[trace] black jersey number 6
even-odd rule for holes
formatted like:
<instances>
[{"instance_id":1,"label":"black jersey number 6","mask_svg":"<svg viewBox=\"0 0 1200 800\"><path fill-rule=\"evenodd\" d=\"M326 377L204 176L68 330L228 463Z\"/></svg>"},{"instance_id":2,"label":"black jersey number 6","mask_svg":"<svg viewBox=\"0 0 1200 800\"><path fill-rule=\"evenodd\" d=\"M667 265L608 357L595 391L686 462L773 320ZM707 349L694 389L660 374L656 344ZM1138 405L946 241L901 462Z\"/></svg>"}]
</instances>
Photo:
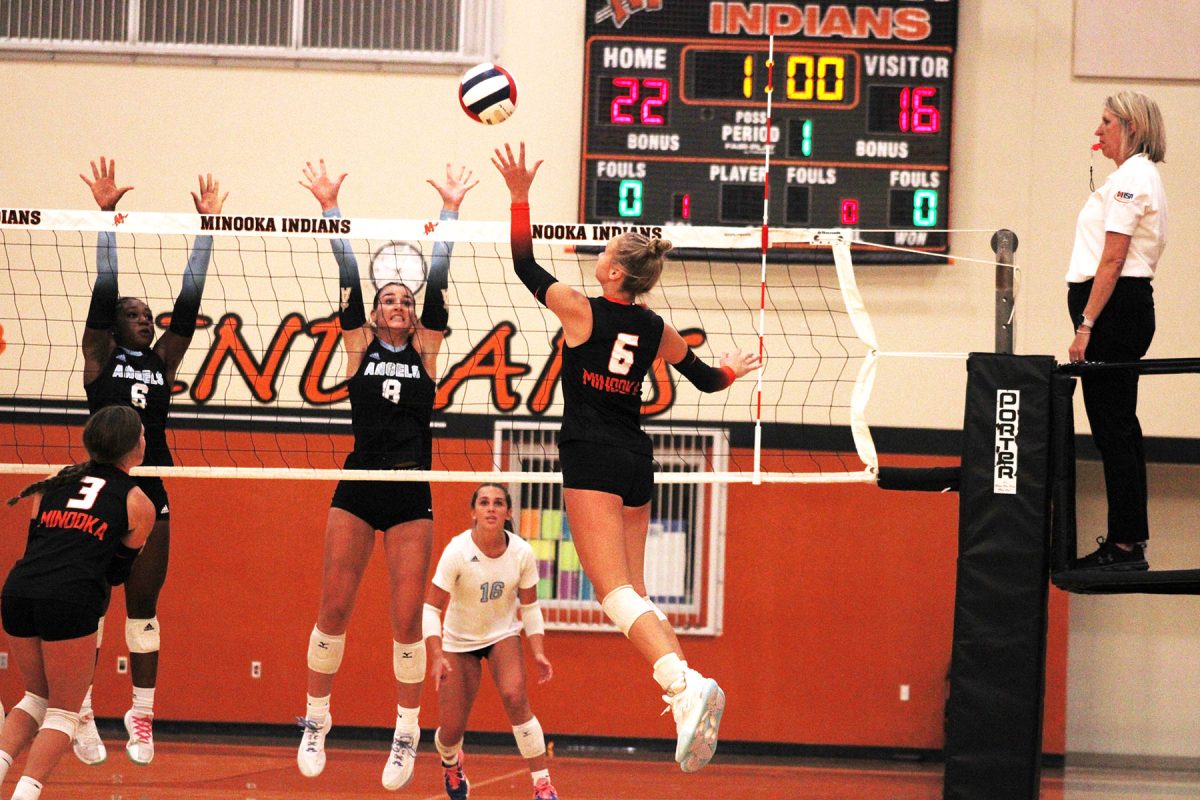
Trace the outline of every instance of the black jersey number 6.
<instances>
[{"instance_id":1,"label":"black jersey number 6","mask_svg":"<svg viewBox=\"0 0 1200 800\"><path fill-rule=\"evenodd\" d=\"M633 352L637 345L640 337L634 334L620 333L616 337L608 366L609 373L620 375L628 375L634 363L635 354Z\"/></svg>"},{"instance_id":2,"label":"black jersey number 6","mask_svg":"<svg viewBox=\"0 0 1200 800\"><path fill-rule=\"evenodd\" d=\"M145 383L134 383L131 387L131 404L134 408L145 409L147 406L147 395L149 388Z\"/></svg>"}]
</instances>

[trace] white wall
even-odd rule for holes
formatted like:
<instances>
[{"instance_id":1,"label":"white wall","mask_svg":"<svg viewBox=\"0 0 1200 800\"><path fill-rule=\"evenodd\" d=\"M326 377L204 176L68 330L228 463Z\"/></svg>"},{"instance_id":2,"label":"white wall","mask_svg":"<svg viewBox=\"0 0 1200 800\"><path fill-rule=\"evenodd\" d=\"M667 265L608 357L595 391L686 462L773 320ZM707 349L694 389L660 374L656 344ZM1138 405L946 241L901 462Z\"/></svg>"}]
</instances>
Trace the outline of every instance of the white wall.
<instances>
[{"instance_id":1,"label":"white wall","mask_svg":"<svg viewBox=\"0 0 1200 800\"><path fill-rule=\"evenodd\" d=\"M435 193L421 182L449 161L469 163L484 180L463 209L473 219L506 219L508 196L488 160L492 147L525 138L532 155L548 159L532 195L541 217L568 220L577 215L583 1L522 0L505 4L501 62L520 79L521 102L516 117L497 128L482 127L462 115L455 96L457 75L76 62L0 61L5 97L0 134L0 203L9 207L88 208L91 196L76 176L99 153L117 157L120 179L138 187L122 204L129 209L187 211L197 171L213 171L231 193L227 208L235 212L311 213L316 203L297 183L304 160L325 156L332 168L350 172L341 198L348 214L376 217L422 217L438 206ZM1200 89L1194 82L1073 79L1071 0L974 0L962 6L957 60L951 225L985 232L954 234L950 249L967 258L988 259L990 231L1007 226L1019 234L1018 353L1065 355L1071 332L1065 313L1064 273L1076 214L1087 193L1088 150L1105 95L1124 86L1146 91L1162 105L1168 129L1168 159L1162 170L1171 202L1170 243L1155 284L1159 326L1151 357L1197 355L1193 329L1200 287L1188 270L1200 246L1200 224L1190 190L1200 183L1200 158L1188 142L1191 122L1200 119ZM1191 621L1199 608L1190 598L1079 598L1073 603L1068 750L1200 756L1200 700L1189 683L1200 642ZM963 351L992 349L992 268L961 261L952 265L861 269L860 281L885 349ZM961 425L963 369L959 361L884 364L869 415L874 424L948 429ZM1193 468L1155 467L1152 478L1155 565L1200 566L1200 553L1188 523L1195 517L1197 476ZM1144 381L1142 419L1148 435L1200 437L1194 378ZM1081 541L1102 532L1103 501L1098 470L1086 466L1081 471ZM1097 183L1112 164L1096 161Z\"/></svg>"}]
</instances>

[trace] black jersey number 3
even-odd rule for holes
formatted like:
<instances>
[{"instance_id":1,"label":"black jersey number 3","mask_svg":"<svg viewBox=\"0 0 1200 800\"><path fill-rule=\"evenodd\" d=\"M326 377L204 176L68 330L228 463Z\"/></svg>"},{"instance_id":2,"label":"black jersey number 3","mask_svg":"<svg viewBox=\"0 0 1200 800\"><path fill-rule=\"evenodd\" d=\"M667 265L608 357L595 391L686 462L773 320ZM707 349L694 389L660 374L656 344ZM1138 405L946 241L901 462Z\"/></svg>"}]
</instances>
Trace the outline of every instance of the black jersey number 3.
<instances>
[{"instance_id":1,"label":"black jersey number 3","mask_svg":"<svg viewBox=\"0 0 1200 800\"><path fill-rule=\"evenodd\" d=\"M99 494L106 483L105 479L87 475L80 480L81 487L77 497L72 498L66 502L66 508L84 510L91 509L95 503Z\"/></svg>"},{"instance_id":2,"label":"black jersey number 3","mask_svg":"<svg viewBox=\"0 0 1200 800\"><path fill-rule=\"evenodd\" d=\"M633 366L635 357L634 350L637 346L640 336L626 333L619 333L616 337L608 366L609 372L616 375L627 375Z\"/></svg>"}]
</instances>

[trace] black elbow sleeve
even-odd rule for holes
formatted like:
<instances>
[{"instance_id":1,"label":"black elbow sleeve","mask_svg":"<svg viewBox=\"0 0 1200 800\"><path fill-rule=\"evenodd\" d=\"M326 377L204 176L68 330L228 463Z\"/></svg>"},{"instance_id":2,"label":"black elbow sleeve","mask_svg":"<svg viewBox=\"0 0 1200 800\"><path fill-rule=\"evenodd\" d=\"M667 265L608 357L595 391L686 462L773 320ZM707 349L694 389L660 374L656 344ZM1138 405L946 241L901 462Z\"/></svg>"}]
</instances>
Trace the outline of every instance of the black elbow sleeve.
<instances>
[{"instance_id":1,"label":"black elbow sleeve","mask_svg":"<svg viewBox=\"0 0 1200 800\"><path fill-rule=\"evenodd\" d=\"M421 323L424 328L433 331L445 331L448 324L448 310L442 298L442 292L427 286L427 294L421 316ZM435 300L434 294L438 295Z\"/></svg>"},{"instance_id":2,"label":"black elbow sleeve","mask_svg":"<svg viewBox=\"0 0 1200 800\"><path fill-rule=\"evenodd\" d=\"M518 277L535 298L544 305L546 301L546 294L552 284L557 283L557 279L531 258L526 259L518 259L514 261L515 271Z\"/></svg>"},{"instance_id":3,"label":"black elbow sleeve","mask_svg":"<svg viewBox=\"0 0 1200 800\"><path fill-rule=\"evenodd\" d=\"M734 373L729 367L714 368L703 362L689 349L688 353L679 363L672 365L682 375L702 392L709 393L719 391L728 387L734 381Z\"/></svg>"}]
</instances>

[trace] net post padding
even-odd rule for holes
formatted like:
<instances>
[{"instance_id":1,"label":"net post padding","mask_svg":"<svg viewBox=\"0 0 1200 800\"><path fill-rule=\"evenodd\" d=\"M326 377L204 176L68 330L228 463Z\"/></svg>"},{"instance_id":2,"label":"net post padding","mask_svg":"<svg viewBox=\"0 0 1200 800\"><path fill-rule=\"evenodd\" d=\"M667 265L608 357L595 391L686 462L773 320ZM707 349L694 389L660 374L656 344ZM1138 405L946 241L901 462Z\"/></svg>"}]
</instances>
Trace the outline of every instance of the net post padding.
<instances>
[{"instance_id":1,"label":"net post padding","mask_svg":"<svg viewBox=\"0 0 1200 800\"><path fill-rule=\"evenodd\" d=\"M1055 364L1051 357L973 354L969 357L960 496L959 549L945 749L944 798L948 800L1032 800L1039 797L1049 585L1048 469L1049 465L1050 380Z\"/></svg>"}]
</instances>

